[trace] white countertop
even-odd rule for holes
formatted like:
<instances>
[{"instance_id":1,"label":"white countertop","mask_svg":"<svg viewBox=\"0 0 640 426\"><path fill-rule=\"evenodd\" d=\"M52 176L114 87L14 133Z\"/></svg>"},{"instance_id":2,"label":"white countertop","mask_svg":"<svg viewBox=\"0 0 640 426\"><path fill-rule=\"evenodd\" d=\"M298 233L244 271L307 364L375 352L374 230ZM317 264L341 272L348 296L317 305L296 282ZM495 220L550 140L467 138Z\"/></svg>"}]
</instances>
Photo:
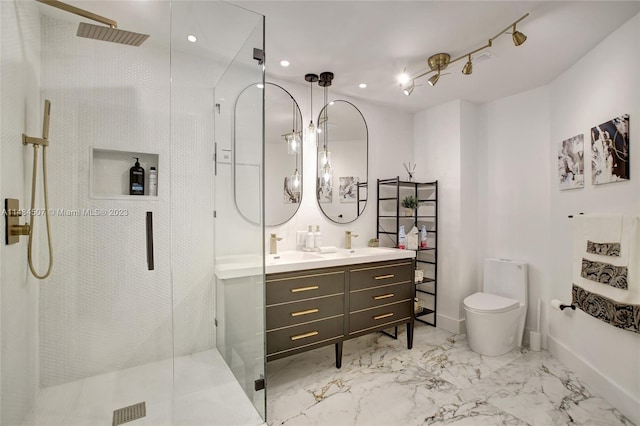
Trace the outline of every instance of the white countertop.
<instances>
[{"instance_id":1,"label":"white countertop","mask_svg":"<svg viewBox=\"0 0 640 426\"><path fill-rule=\"evenodd\" d=\"M391 260L416 258L415 251L381 247L377 248L367 247L361 247L352 249L337 248L335 253L326 253L295 251L284 251L274 255L270 254L265 256L264 263L266 274L330 267ZM227 279L258 275L262 275L262 256L254 255L223 256L216 258L215 273L219 279Z\"/></svg>"}]
</instances>

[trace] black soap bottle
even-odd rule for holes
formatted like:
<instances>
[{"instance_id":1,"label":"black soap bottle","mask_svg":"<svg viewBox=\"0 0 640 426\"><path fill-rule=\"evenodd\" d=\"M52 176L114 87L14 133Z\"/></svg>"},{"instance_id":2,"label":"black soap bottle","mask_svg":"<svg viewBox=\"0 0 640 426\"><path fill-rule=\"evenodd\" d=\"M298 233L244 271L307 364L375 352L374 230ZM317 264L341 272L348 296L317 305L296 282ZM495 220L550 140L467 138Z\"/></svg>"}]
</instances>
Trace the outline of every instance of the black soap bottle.
<instances>
[{"instance_id":1,"label":"black soap bottle","mask_svg":"<svg viewBox=\"0 0 640 426\"><path fill-rule=\"evenodd\" d=\"M136 159L136 162L134 166L130 168L130 184L129 191L130 195L144 195L144 191L145 173L144 169L140 165L138 157L131 157Z\"/></svg>"}]
</instances>

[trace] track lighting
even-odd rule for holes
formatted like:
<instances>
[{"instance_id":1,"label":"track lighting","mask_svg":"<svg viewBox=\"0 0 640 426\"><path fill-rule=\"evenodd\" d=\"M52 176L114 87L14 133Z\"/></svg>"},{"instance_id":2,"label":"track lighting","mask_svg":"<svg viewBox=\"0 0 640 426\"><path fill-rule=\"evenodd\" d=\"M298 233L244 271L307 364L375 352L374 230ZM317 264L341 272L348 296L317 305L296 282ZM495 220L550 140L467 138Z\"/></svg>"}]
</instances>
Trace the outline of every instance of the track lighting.
<instances>
[{"instance_id":1,"label":"track lighting","mask_svg":"<svg viewBox=\"0 0 640 426\"><path fill-rule=\"evenodd\" d=\"M405 88L403 90L404 95L409 96L411 95L415 87L415 81L412 80L410 85L409 85Z\"/></svg>"},{"instance_id":2,"label":"track lighting","mask_svg":"<svg viewBox=\"0 0 640 426\"><path fill-rule=\"evenodd\" d=\"M412 93L415 87L421 84L415 84L415 80L433 73L433 75L428 78L428 82L431 86L435 86L441 76L448 73L441 73L450 65L464 58L468 59L462 69L462 73L466 75L472 74L473 70L472 55L493 46L493 41L504 34L511 34L515 46L520 46L527 40L527 36L516 30L516 25L530 15L528 13L523 16L508 26L493 37L489 39L485 45L462 55L452 60L448 53L440 53L430 56L427 61L429 69L413 77L404 75L406 82L411 81L411 85L407 86L401 81L400 85L403 89L403 93L408 96Z\"/></svg>"},{"instance_id":3,"label":"track lighting","mask_svg":"<svg viewBox=\"0 0 640 426\"><path fill-rule=\"evenodd\" d=\"M471 55L469 55L468 58L468 60L464 67L463 66L462 72L463 74L468 75L472 74L473 68L472 60L471 59Z\"/></svg>"},{"instance_id":4,"label":"track lighting","mask_svg":"<svg viewBox=\"0 0 640 426\"><path fill-rule=\"evenodd\" d=\"M520 32L516 30L516 23L515 25L514 23L513 28L512 38L515 46L519 46L523 44L526 40L527 36Z\"/></svg>"}]
</instances>

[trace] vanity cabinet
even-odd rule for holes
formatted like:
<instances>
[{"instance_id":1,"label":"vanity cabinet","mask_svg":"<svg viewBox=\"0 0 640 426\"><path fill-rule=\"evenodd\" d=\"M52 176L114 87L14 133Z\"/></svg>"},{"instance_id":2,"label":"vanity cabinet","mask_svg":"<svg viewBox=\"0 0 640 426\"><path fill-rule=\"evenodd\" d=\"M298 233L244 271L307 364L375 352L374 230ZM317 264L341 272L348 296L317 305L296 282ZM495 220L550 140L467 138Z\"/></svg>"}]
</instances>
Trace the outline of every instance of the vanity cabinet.
<instances>
[{"instance_id":1,"label":"vanity cabinet","mask_svg":"<svg viewBox=\"0 0 640 426\"><path fill-rule=\"evenodd\" d=\"M414 289L413 282L414 260L409 259L348 265L336 267L270 274L266 275L266 325L267 359L269 361L331 344L335 344L336 366L341 367L342 345L344 340L403 324L407 324L407 348L412 349L414 312L413 307Z\"/></svg>"}]
</instances>

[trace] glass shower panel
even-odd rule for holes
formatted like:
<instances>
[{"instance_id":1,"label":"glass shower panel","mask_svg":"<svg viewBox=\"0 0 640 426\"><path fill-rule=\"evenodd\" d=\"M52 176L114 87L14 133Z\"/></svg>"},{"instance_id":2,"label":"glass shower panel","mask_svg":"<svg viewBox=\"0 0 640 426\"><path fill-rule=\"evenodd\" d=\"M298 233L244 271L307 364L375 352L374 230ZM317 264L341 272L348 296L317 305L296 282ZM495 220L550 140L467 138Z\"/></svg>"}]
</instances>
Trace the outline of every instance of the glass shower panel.
<instances>
[{"instance_id":1,"label":"glass shower panel","mask_svg":"<svg viewBox=\"0 0 640 426\"><path fill-rule=\"evenodd\" d=\"M42 137L44 99L51 100L48 158L48 189L54 263L51 275L40 282L27 271L27 238L1 248L2 425L111 424L114 410L144 401L148 420L171 418L173 335L171 276L170 167L171 142L170 121L170 4L166 2L82 2L81 6L97 14L117 19L124 29L153 35L140 48L75 36L79 23L88 20L34 1L3 1L1 55L2 121L0 179L2 198L18 198L21 208L30 209L32 146L23 147L20 135ZM33 254L37 271L46 270L48 258L43 199L42 168L38 172ZM151 166L159 170L158 195L129 195L129 171L136 161L137 156L148 177ZM148 224L153 221L153 257L148 256Z\"/></svg>"},{"instance_id":2,"label":"glass shower panel","mask_svg":"<svg viewBox=\"0 0 640 426\"><path fill-rule=\"evenodd\" d=\"M224 116L233 106L236 88L247 81L262 82L262 66L252 59L253 48L263 49L262 16L223 2L199 2L177 1L172 4L171 123L172 244L175 249L172 254L175 359L174 424L223 424L258 425L264 422L264 391L255 393L253 380L263 373L263 346L255 336L255 331L246 332L242 324L256 326L261 322L260 312L243 308L249 304L262 302L230 291L217 301L226 306L216 311L216 283L214 267L214 249L223 253L236 249L225 230L236 226L233 203L214 196L220 191L223 195L229 191L218 189L229 184L229 163L219 163L217 177L214 159L216 140L219 146L229 146L228 131L230 124L218 119L218 111ZM231 353L229 367L216 347L216 340L223 339L229 337ZM261 281L261 270L253 274L260 278L247 277L234 287L244 292L245 283L253 289L254 282ZM246 231L252 241L261 233L259 226ZM261 248L259 243L249 251L261 260ZM224 313L242 313L239 321L232 317L226 322ZM262 121L258 115L254 126L261 127ZM195 42L187 40L190 35L195 37ZM215 99L216 92L224 99ZM217 220L212 214L217 209ZM252 404L259 408L260 416ZM238 302L244 307L237 309Z\"/></svg>"},{"instance_id":3,"label":"glass shower panel","mask_svg":"<svg viewBox=\"0 0 640 426\"><path fill-rule=\"evenodd\" d=\"M215 190L216 215L215 224L215 252L217 344L218 350L261 416L265 417L265 393L263 386L265 366L264 319L264 232L263 165L264 67L260 58L264 49L264 21L262 16L254 15L254 27L215 88L215 139L217 146L217 170ZM234 113L238 96L248 88L243 95L252 99L242 105L250 105L255 137L241 146L235 145ZM237 200L234 196L234 185L239 174L251 182L252 193L242 194L252 202L244 206L253 220L247 220L237 209Z\"/></svg>"}]
</instances>

